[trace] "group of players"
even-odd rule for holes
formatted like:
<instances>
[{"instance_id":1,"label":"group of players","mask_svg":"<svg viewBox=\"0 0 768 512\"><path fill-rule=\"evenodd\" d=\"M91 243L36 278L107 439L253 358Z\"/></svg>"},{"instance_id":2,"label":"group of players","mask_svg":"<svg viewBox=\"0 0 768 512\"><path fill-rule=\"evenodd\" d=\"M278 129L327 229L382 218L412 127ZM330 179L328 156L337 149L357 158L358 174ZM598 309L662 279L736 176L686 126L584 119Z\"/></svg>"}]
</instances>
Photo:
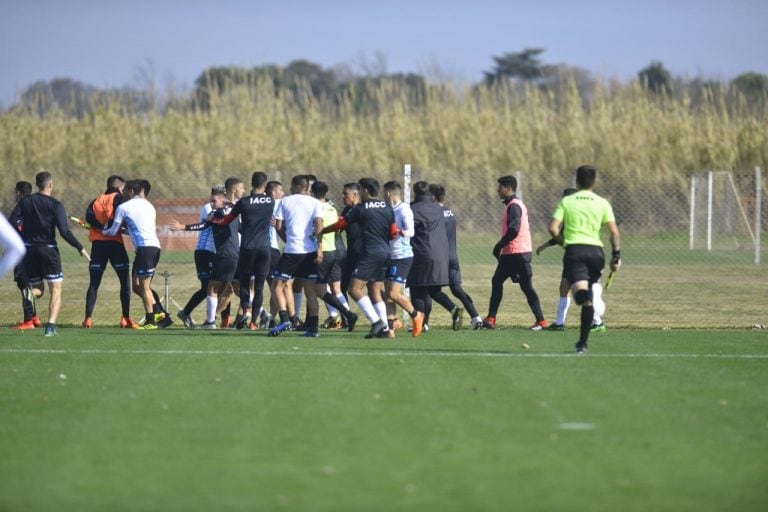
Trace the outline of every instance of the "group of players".
<instances>
[{"instance_id":1,"label":"group of players","mask_svg":"<svg viewBox=\"0 0 768 512\"><path fill-rule=\"evenodd\" d=\"M177 315L186 327L195 327L190 313L205 300L206 319L199 328L216 328L216 316L222 314L222 325L243 329L268 328L270 337L297 328L310 337L319 336L320 299L330 312L322 327L355 329L359 315L351 310L347 297L354 301L371 326L366 338L395 337L395 331L404 327L397 314L397 305L410 317L413 337L427 329L433 300L450 311L453 329L460 329L465 309L470 315L473 328L494 328L506 278L518 283L536 320L531 330L562 330L570 291L582 311L577 352L585 352L589 332L602 329L599 315L604 310L598 281L605 263L599 229L608 224L613 248L610 265L613 272L620 266L619 236L610 204L592 191L597 173L591 165L576 170L577 191L563 195L549 227L552 239L537 249L537 254L555 243L566 247L557 322L551 325L544 319L538 296L532 285L531 257L533 253L527 208L516 195L517 181L512 175L498 178L498 194L504 205L502 236L492 251L498 262L494 275L488 315L481 319L470 297L461 287L454 212L445 206L445 187L421 181L413 185L413 203L403 203L401 185L393 180L381 186L375 178L363 178L342 188L344 207L340 215L328 197L329 186L312 175L296 175L291 181L289 195L263 172L253 172L249 194L240 178L231 178L212 188L210 200L201 210L199 223L186 225L173 220L169 229L200 231L194 259L201 286ZM43 281L49 282L50 304L45 336L53 335L61 300L61 265L54 230L91 262L83 327L90 328L98 290L108 263L114 268L120 283L121 327L152 329L168 327L173 322L151 285L161 252L156 227L156 210L149 201L150 183L146 180L125 180L118 176L109 176L106 190L88 205L85 221L92 247L90 256L69 230L64 206L51 196L53 181L49 172L36 175L37 194L31 194L31 185L23 181L16 184L17 204L9 219L23 237L27 252L14 275L22 295L24 319L16 328L29 329L41 325L35 311L35 299L43 295ZM141 323L134 322L129 315L131 291L140 296L146 313ZM129 234L136 251L131 273L121 233ZM240 298L234 322L230 322L230 296ZM265 282L271 289L269 307L263 307ZM441 290L446 285L461 303L459 307ZM299 320L302 302L307 301L304 321ZM346 232L346 245L339 233Z\"/></svg>"}]
</instances>

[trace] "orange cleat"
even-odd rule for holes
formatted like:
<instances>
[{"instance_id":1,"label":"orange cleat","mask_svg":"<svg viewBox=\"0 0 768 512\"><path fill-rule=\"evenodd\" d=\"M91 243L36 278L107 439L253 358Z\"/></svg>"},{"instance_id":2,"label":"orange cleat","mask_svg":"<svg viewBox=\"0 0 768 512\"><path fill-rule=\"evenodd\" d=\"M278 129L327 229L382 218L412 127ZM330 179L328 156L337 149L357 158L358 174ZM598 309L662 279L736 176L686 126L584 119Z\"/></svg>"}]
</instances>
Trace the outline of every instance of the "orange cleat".
<instances>
[{"instance_id":1,"label":"orange cleat","mask_svg":"<svg viewBox=\"0 0 768 512\"><path fill-rule=\"evenodd\" d=\"M227 328L231 326L230 317L228 316L224 317L222 317L221 324L221 328Z\"/></svg>"},{"instance_id":2,"label":"orange cleat","mask_svg":"<svg viewBox=\"0 0 768 512\"><path fill-rule=\"evenodd\" d=\"M21 331L35 329L36 326L34 325L33 320L29 320L27 321L23 321L16 325L12 327L12 329Z\"/></svg>"},{"instance_id":3,"label":"orange cleat","mask_svg":"<svg viewBox=\"0 0 768 512\"><path fill-rule=\"evenodd\" d=\"M404 325L402 321L398 318L397 318L393 320L391 330L396 331L400 329L403 329Z\"/></svg>"},{"instance_id":4,"label":"orange cleat","mask_svg":"<svg viewBox=\"0 0 768 512\"><path fill-rule=\"evenodd\" d=\"M93 327L93 322L91 317L87 317L83 320L82 325L82 327L88 329Z\"/></svg>"},{"instance_id":5,"label":"orange cleat","mask_svg":"<svg viewBox=\"0 0 768 512\"><path fill-rule=\"evenodd\" d=\"M496 318L494 317L489 317L491 316L487 317L482 321L481 328L486 329L495 329Z\"/></svg>"},{"instance_id":6,"label":"orange cleat","mask_svg":"<svg viewBox=\"0 0 768 512\"><path fill-rule=\"evenodd\" d=\"M255 331L259 328L258 327L255 323L251 321L248 326L248 329L251 331Z\"/></svg>"},{"instance_id":7,"label":"orange cleat","mask_svg":"<svg viewBox=\"0 0 768 512\"><path fill-rule=\"evenodd\" d=\"M130 328L137 329L141 327L134 320L129 317L123 316L120 320L120 325L119 323L120 328Z\"/></svg>"},{"instance_id":8,"label":"orange cleat","mask_svg":"<svg viewBox=\"0 0 768 512\"><path fill-rule=\"evenodd\" d=\"M528 328L530 329L528 330L537 331L541 331L547 329L549 323L545 320L544 320L537 322Z\"/></svg>"},{"instance_id":9,"label":"orange cleat","mask_svg":"<svg viewBox=\"0 0 768 512\"><path fill-rule=\"evenodd\" d=\"M415 317L412 318L412 337L418 337L422 332L424 324L424 313L420 312L417 312Z\"/></svg>"},{"instance_id":10,"label":"orange cleat","mask_svg":"<svg viewBox=\"0 0 768 512\"><path fill-rule=\"evenodd\" d=\"M42 327L43 324L42 323L37 314L35 314L31 320L35 328Z\"/></svg>"}]
</instances>

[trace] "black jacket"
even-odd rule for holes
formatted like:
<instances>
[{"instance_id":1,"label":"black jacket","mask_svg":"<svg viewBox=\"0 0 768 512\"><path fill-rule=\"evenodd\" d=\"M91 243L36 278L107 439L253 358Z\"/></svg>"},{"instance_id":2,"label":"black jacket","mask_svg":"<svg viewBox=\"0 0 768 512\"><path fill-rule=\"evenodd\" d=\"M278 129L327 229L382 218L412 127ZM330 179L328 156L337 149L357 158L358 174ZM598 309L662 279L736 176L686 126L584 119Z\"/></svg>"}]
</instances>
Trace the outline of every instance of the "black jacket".
<instances>
[{"instance_id":1,"label":"black jacket","mask_svg":"<svg viewBox=\"0 0 768 512\"><path fill-rule=\"evenodd\" d=\"M443 208L429 198L424 198L411 203L414 219L415 234L411 239L411 243L414 254L413 264L409 273L407 283L409 287L428 286L443 286L449 284L449 273L448 269L450 248L446 228Z\"/></svg>"}]
</instances>

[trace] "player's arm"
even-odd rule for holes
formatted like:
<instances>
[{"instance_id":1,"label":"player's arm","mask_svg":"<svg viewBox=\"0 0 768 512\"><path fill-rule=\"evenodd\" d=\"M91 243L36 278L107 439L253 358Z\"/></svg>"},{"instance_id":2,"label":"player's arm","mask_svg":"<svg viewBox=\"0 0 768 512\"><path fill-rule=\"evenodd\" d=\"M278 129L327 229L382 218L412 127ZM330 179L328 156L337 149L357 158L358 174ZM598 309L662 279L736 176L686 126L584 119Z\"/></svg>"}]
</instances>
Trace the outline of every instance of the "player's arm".
<instances>
[{"instance_id":1,"label":"player's arm","mask_svg":"<svg viewBox=\"0 0 768 512\"><path fill-rule=\"evenodd\" d=\"M321 234L325 234L342 230L346 228L349 224L348 220L342 216L334 223L328 226L322 228Z\"/></svg>"},{"instance_id":2,"label":"player's arm","mask_svg":"<svg viewBox=\"0 0 768 512\"><path fill-rule=\"evenodd\" d=\"M499 241L494 247L493 252L494 257L498 257L502 248L517 237L520 229L522 214L521 208L516 204L512 203L507 208L507 224L505 233Z\"/></svg>"},{"instance_id":3,"label":"player's arm","mask_svg":"<svg viewBox=\"0 0 768 512\"><path fill-rule=\"evenodd\" d=\"M401 223L404 224L398 228L398 234L405 237L413 237L415 233L415 229L413 212L408 208L406 208L402 218L403 222Z\"/></svg>"},{"instance_id":4,"label":"player's arm","mask_svg":"<svg viewBox=\"0 0 768 512\"><path fill-rule=\"evenodd\" d=\"M118 207L115 213L114 218L109 221L106 227L102 231L103 236L114 236L118 233L122 226L125 216L125 212L124 208Z\"/></svg>"},{"instance_id":5,"label":"player's arm","mask_svg":"<svg viewBox=\"0 0 768 512\"><path fill-rule=\"evenodd\" d=\"M99 222L97 218L93 209L93 207L95 200L91 201L86 209L85 215L85 219L87 223L91 227L95 228L99 230L104 229L105 226Z\"/></svg>"},{"instance_id":6,"label":"player's arm","mask_svg":"<svg viewBox=\"0 0 768 512\"><path fill-rule=\"evenodd\" d=\"M315 217L314 222L314 233L317 244L317 257L315 261L318 264L322 263L323 257L322 241L323 229L323 217Z\"/></svg>"},{"instance_id":7,"label":"player's arm","mask_svg":"<svg viewBox=\"0 0 768 512\"><path fill-rule=\"evenodd\" d=\"M208 221L198 223L190 224L183 224L176 219L172 219L168 226L171 231L201 231L205 229L213 223Z\"/></svg>"},{"instance_id":8,"label":"player's arm","mask_svg":"<svg viewBox=\"0 0 768 512\"><path fill-rule=\"evenodd\" d=\"M618 227L615 221L607 223L610 234L610 240L612 247L612 254L610 262L610 267L613 272L617 271L621 265L620 239L620 235Z\"/></svg>"},{"instance_id":9,"label":"player's arm","mask_svg":"<svg viewBox=\"0 0 768 512\"><path fill-rule=\"evenodd\" d=\"M76 249L81 255L83 257L90 261L90 257L88 253L70 230L67 220L67 216L63 205L60 202L56 207L56 209L54 213L56 226L59 232L66 242Z\"/></svg>"}]
</instances>

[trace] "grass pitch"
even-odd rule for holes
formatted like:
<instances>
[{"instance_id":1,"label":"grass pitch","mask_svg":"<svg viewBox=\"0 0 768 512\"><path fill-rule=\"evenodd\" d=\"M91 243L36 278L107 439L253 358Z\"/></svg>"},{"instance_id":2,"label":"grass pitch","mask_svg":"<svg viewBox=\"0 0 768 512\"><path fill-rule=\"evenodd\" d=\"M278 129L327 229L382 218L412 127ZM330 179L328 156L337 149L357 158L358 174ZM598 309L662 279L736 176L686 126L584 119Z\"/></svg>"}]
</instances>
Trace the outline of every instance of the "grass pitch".
<instances>
[{"instance_id":1,"label":"grass pitch","mask_svg":"<svg viewBox=\"0 0 768 512\"><path fill-rule=\"evenodd\" d=\"M299 338L291 332L270 339L262 332L192 331L175 328L155 332L62 328L58 337L45 339L40 332L0 332L0 510L442 510L765 510L768 503L768 338L765 331L707 331L615 330L592 336L588 356L571 354L576 329L555 333L507 329L480 332L433 330L416 340L404 334L393 340L362 340L362 333L325 333L318 339Z\"/></svg>"}]
</instances>

